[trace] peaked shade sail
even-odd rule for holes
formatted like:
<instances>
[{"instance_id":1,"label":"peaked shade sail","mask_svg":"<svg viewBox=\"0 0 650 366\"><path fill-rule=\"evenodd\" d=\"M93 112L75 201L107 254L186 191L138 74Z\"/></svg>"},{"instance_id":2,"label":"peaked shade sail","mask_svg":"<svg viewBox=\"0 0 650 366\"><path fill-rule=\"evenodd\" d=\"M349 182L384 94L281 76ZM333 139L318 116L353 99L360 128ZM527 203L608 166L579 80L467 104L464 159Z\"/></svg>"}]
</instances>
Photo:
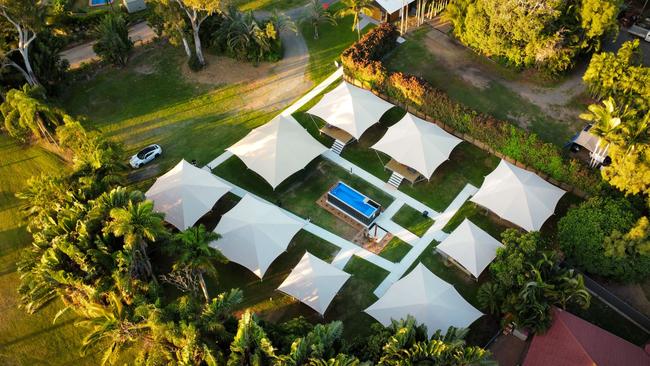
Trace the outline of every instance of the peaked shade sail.
<instances>
[{"instance_id":1,"label":"peaked shade sail","mask_svg":"<svg viewBox=\"0 0 650 366\"><path fill-rule=\"evenodd\" d=\"M394 107L393 105L376 96L371 92L354 86L344 81L336 88L323 96L319 102L306 113L308 113L319 117L329 124L345 131L358 140L361 136L368 128L377 123L385 112Z\"/></svg>"},{"instance_id":2,"label":"peaked shade sail","mask_svg":"<svg viewBox=\"0 0 650 366\"><path fill-rule=\"evenodd\" d=\"M364 311L386 326L390 326L392 320L406 319L411 314L418 322L426 325L429 337L439 329L445 334L449 327L466 328L483 314L463 299L451 284L447 283L429 271L421 262L409 274L392 285L381 298Z\"/></svg>"},{"instance_id":3,"label":"peaked shade sail","mask_svg":"<svg viewBox=\"0 0 650 366\"><path fill-rule=\"evenodd\" d=\"M415 1L416 0L376 0L377 4L382 8L389 14L392 14L396 12L407 5L408 5Z\"/></svg>"},{"instance_id":4,"label":"peaked shade sail","mask_svg":"<svg viewBox=\"0 0 650 366\"><path fill-rule=\"evenodd\" d=\"M327 150L327 148L314 139L292 116L279 115L266 124L253 130L241 140L227 149L241 159L247 167L263 177L274 189L282 182L290 176L305 167L308 163Z\"/></svg>"},{"instance_id":5,"label":"peaked shade sail","mask_svg":"<svg viewBox=\"0 0 650 366\"><path fill-rule=\"evenodd\" d=\"M448 159L452 151L462 140L446 132L435 124L426 121L407 113L399 122L389 128L385 135L371 148L385 153L400 163L414 169L428 179L432 176L437 167Z\"/></svg>"},{"instance_id":6,"label":"peaked shade sail","mask_svg":"<svg viewBox=\"0 0 650 366\"><path fill-rule=\"evenodd\" d=\"M286 250L292 239L305 224L287 215L277 207L259 200L247 194L241 200L238 204L223 216L214 231L220 234L221 238L210 245L221 251L228 259L249 269L261 279L273 261Z\"/></svg>"},{"instance_id":7,"label":"peaked shade sail","mask_svg":"<svg viewBox=\"0 0 650 366\"><path fill-rule=\"evenodd\" d=\"M297 299L322 315L324 315L328 307L332 300L351 275L322 260L307 252L306 252L299 262L290 274L277 289Z\"/></svg>"},{"instance_id":8,"label":"peaked shade sail","mask_svg":"<svg viewBox=\"0 0 650 366\"><path fill-rule=\"evenodd\" d=\"M451 234L436 247L437 250L452 258L470 272L474 277L478 278L483 271L495 258L497 249L504 246L502 244L470 221L465 219Z\"/></svg>"},{"instance_id":9,"label":"peaked shade sail","mask_svg":"<svg viewBox=\"0 0 650 366\"><path fill-rule=\"evenodd\" d=\"M197 220L210 210L219 199L230 190L229 186L221 182L211 173L182 160L172 169L157 179L150 189L145 193L146 197L154 202L154 209L165 214L165 220L180 230L184 230L195 224Z\"/></svg>"},{"instance_id":10,"label":"peaked shade sail","mask_svg":"<svg viewBox=\"0 0 650 366\"><path fill-rule=\"evenodd\" d=\"M539 230L547 219L552 215L559 200L564 195L565 191L547 182L535 174L515 166L502 160L495 170L486 177L480 189L470 200L488 209L503 218L529 231Z\"/></svg>"}]
</instances>

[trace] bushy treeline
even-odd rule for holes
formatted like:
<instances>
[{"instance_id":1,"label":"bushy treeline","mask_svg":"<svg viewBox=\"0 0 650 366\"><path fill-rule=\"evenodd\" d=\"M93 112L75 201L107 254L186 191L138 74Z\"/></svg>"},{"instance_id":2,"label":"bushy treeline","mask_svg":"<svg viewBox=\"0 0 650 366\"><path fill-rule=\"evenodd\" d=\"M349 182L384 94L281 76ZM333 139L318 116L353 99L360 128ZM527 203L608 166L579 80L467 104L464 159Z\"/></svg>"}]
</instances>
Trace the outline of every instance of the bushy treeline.
<instances>
[{"instance_id":1,"label":"bushy treeline","mask_svg":"<svg viewBox=\"0 0 650 366\"><path fill-rule=\"evenodd\" d=\"M421 78L399 72L389 72L381 61L386 54L395 48L397 35L396 27L386 22L364 36L361 40L343 52L341 58L345 72L348 76L367 84L376 90L411 108L416 109L419 113L439 121L458 132L478 141L477 144L509 157L526 165L557 181L566 183L585 192L592 192L598 189L600 181L599 177L582 164L572 159L565 158L561 150L552 144L541 141L537 136L511 124L474 111L452 100L443 92L437 89Z\"/></svg>"},{"instance_id":2,"label":"bushy treeline","mask_svg":"<svg viewBox=\"0 0 650 366\"><path fill-rule=\"evenodd\" d=\"M553 75L557 75L573 68L579 54L599 50L603 37L617 33L617 16L623 0L452 0L447 7L446 15L453 23L455 35L462 43L483 54L518 68L535 67Z\"/></svg>"}]
</instances>

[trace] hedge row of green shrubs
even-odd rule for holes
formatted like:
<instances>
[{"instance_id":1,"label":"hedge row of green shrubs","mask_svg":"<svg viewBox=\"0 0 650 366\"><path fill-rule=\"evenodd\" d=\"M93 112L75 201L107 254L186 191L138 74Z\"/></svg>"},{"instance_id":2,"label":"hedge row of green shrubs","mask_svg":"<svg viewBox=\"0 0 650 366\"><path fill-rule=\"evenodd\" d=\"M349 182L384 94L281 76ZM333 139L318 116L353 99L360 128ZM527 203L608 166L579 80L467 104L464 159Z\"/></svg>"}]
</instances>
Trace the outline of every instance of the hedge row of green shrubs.
<instances>
[{"instance_id":1,"label":"hedge row of green shrubs","mask_svg":"<svg viewBox=\"0 0 650 366\"><path fill-rule=\"evenodd\" d=\"M443 92L436 89L424 79L399 72L389 72L382 62L383 58L395 48L398 32L393 24L383 23L365 36L359 41L343 52L341 59L346 76L377 92L391 101L403 104L408 110L421 117L438 121L445 127L464 137L476 145L497 155L520 163L520 165L536 171L545 178L572 187L574 192L580 195L595 193L601 185L601 178L593 171L574 159L567 159L556 145L541 141L537 136L511 124L474 111L452 100Z\"/></svg>"}]
</instances>

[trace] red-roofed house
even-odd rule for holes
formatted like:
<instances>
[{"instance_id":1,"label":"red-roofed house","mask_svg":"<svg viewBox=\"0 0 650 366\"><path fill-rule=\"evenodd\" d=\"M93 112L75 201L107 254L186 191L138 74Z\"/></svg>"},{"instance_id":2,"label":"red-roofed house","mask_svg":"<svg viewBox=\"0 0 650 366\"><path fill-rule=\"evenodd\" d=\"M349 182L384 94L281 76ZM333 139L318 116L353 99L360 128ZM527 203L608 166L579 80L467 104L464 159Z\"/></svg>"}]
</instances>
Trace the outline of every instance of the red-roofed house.
<instances>
[{"instance_id":1,"label":"red-roofed house","mask_svg":"<svg viewBox=\"0 0 650 366\"><path fill-rule=\"evenodd\" d=\"M554 308L554 320L550 329L544 334L534 336L525 359L523 366L611 366L650 366L650 355L643 349L600 328L566 311Z\"/></svg>"}]
</instances>

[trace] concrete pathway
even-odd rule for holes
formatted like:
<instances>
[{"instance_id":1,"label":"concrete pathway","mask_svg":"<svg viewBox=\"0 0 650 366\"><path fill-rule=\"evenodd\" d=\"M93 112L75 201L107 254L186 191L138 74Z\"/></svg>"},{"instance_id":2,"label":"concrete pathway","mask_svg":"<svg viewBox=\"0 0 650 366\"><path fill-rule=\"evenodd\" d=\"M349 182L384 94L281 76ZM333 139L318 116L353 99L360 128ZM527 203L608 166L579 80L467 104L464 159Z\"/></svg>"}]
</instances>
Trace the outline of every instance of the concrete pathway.
<instances>
[{"instance_id":1,"label":"concrete pathway","mask_svg":"<svg viewBox=\"0 0 650 366\"><path fill-rule=\"evenodd\" d=\"M82 64L100 60L93 50L93 45L97 42L94 41L82 44L63 51L60 53L60 57L68 61L70 65L70 69L78 69ZM129 37L134 43L137 46L151 42L156 36L152 28L145 22L141 22L134 25L129 28Z\"/></svg>"}]
</instances>

